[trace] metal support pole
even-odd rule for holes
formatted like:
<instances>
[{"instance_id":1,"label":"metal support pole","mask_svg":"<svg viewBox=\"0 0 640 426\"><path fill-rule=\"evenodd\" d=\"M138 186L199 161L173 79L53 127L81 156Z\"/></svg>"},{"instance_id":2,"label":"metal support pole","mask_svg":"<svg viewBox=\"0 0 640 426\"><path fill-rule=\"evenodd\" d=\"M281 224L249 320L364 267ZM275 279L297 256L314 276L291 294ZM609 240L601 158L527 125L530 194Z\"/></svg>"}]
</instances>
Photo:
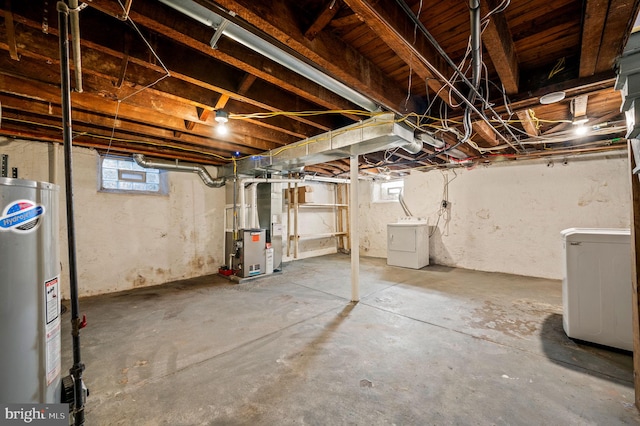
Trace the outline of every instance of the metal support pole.
<instances>
[{"instance_id":1,"label":"metal support pole","mask_svg":"<svg viewBox=\"0 0 640 426\"><path fill-rule=\"evenodd\" d=\"M81 362L80 332L83 325L79 317L79 306L76 255L76 247L73 202L72 165L72 137L71 114L71 102L69 56L68 28L69 10L65 2L59 1L57 5L59 28L60 65L61 73L61 89L64 149L67 228L69 263L70 295L72 332L73 364L70 373L73 379L74 401L73 413L76 426L84 425L84 387L82 379L82 373L85 365Z\"/></svg>"},{"instance_id":2,"label":"metal support pole","mask_svg":"<svg viewBox=\"0 0 640 426\"><path fill-rule=\"evenodd\" d=\"M351 256L351 302L359 302L359 238L358 215L359 211L358 204L358 179L359 169L358 156L354 155L350 157L350 205Z\"/></svg>"}]
</instances>

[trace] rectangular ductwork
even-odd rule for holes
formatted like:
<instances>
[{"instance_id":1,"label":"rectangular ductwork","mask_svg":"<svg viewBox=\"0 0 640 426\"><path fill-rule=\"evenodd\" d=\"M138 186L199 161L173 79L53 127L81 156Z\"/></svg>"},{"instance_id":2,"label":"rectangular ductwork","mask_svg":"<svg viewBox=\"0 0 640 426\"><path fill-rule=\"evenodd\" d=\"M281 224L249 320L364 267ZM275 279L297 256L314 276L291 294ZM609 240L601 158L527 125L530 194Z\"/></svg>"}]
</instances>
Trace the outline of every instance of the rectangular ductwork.
<instances>
[{"instance_id":1,"label":"rectangular ductwork","mask_svg":"<svg viewBox=\"0 0 640 426\"><path fill-rule=\"evenodd\" d=\"M340 129L334 130L279 148L236 161L237 175L257 175L265 173L280 173L290 171L298 171L303 167L358 155L380 151L390 148L399 147L405 149L413 149L416 145L413 130L407 126L396 121L393 113L382 113L371 118ZM234 176L233 164L223 166L221 176Z\"/></svg>"}]
</instances>

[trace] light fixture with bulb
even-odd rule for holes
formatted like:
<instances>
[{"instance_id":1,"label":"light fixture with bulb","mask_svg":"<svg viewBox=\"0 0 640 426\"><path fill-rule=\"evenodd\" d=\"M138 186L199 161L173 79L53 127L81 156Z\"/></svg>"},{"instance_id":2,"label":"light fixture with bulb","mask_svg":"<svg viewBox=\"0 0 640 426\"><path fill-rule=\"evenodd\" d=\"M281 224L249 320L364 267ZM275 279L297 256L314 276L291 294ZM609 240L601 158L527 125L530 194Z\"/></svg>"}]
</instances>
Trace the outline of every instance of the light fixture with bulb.
<instances>
[{"instance_id":1,"label":"light fixture with bulb","mask_svg":"<svg viewBox=\"0 0 640 426\"><path fill-rule=\"evenodd\" d=\"M578 135L582 135L587 134L588 128L584 126L589 120L586 113L588 101L588 95L582 95L575 98L571 101L570 108L571 113L573 118L572 123L575 127L575 133Z\"/></svg>"},{"instance_id":2,"label":"light fixture with bulb","mask_svg":"<svg viewBox=\"0 0 640 426\"><path fill-rule=\"evenodd\" d=\"M589 121L586 115L581 115L583 116L574 117L572 124L574 127L574 133L581 136L586 134L588 130L588 127L584 125Z\"/></svg>"},{"instance_id":3,"label":"light fixture with bulb","mask_svg":"<svg viewBox=\"0 0 640 426\"><path fill-rule=\"evenodd\" d=\"M226 124L228 122L228 118L229 116L227 112L223 110L217 110L215 114L215 120L218 124L216 127L216 132L221 136L228 134L228 128Z\"/></svg>"},{"instance_id":4,"label":"light fixture with bulb","mask_svg":"<svg viewBox=\"0 0 640 426\"><path fill-rule=\"evenodd\" d=\"M574 133L577 135L584 135L587 133L588 129L588 127L584 126L584 123L580 124L577 124L574 130Z\"/></svg>"}]
</instances>

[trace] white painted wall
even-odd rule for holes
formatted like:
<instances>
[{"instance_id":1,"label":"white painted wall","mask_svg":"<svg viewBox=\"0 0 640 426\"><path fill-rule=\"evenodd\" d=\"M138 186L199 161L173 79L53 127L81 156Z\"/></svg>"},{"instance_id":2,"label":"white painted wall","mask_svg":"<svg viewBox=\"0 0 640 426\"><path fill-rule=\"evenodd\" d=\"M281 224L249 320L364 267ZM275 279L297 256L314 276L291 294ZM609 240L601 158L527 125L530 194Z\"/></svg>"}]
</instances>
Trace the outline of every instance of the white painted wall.
<instances>
[{"instance_id":1,"label":"white painted wall","mask_svg":"<svg viewBox=\"0 0 640 426\"><path fill-rule=\"evenodd\" d=\"M479 270L558 279L562 278L562 241L559 231L571 227L626 228L630 227L630 203L629 168L626 154L606 157L602 156L585 159L570 159L566 165L557 159L550 168L547 161L516 162L477 168L473 170L414 172L405 180L405 199L414 216L426 216L431 226L430 255L431 263ZM360 181L360 216L361 254L376 257L386 257L386 225L404 214L398 203L371 203L371 183ZM447 175L450 182L449 191L450 210L437 221L443 194L444 179Z\"/></svg>"},{"instance_id":2,"label":"white painted wall","mask_svg":"<svg viewBox=\"0 0 640 426\"><path fill-rule=\"evenodd\" d=\"M93 150L74 147L73 156L75 216L79 290L80 296L85 296L160 284L175 280L215 273L222 264L224 189L207 188L195 174L173 173L169 175L170 192L168 196L121 194L98 192L97 176L98 154ZM9 155L10 167L19 167L19 178L52 182L53 145L37 142L0 140L0 153ZM64 160L61 145L59 151L57 182L61 187L60 196L60 253L62 264L63 296L68 298L68 260L66 238L66 218L64 188Z\"/></svg>"}]
</instances>

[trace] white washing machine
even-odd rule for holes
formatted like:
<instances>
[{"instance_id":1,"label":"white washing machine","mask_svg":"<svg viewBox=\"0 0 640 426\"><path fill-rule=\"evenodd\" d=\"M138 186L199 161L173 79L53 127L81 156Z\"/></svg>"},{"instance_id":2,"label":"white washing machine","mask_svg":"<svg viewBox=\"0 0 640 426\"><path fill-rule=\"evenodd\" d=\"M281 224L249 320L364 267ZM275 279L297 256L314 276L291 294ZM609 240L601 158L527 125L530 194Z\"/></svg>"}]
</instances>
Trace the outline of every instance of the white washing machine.
<instances>
[{"instance_id":1,"label":"white washing machine","mask_svg":"<svg viewBox=\"0 0 640 426\"><path fill-rule=\"evenodd\" d=\"M633 351L631 257L629 229L598 229L570 228L560 232L564 240L563 313L563 327L568 337L613 347Z\"/></svg>"},{"instance_id":2,"label":"white washing machine","mask_svg":"<svg viewBox=\"0 0 640 426\"><path fill-rule=\"evenodd\" d=\"M417 218L402 218L398 222L387 225L387 264L393 266L397 266L415 269L419 269L425 266L429 265L429 241L428 226L425 219Z\"/></svg>"}]
</instances>

